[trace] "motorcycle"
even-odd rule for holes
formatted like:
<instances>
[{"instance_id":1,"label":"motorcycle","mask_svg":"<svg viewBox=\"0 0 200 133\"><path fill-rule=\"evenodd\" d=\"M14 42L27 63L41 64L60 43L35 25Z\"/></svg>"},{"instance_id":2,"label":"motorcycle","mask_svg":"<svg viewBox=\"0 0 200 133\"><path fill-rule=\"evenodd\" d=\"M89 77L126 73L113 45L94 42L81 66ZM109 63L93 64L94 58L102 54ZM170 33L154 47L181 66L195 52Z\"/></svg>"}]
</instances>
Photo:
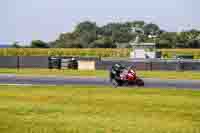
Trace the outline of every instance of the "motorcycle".
<instances>
[{"instance_id":1,"label":"motorcycle","mask_svg":"<svg viewBox=\"0 0 200 133\"><path fill-rule=\"evenodd\" d=\"M141 78L140 79L137 75L135 70L133 66L127 67L124 66L120 64L116 64L112 66L110 73L110 81L112 84L112 85L116 87L121 86L128 86L133 85L140 86L138 87L144 86L144 82Z\"/></svg>"}]
</instances>

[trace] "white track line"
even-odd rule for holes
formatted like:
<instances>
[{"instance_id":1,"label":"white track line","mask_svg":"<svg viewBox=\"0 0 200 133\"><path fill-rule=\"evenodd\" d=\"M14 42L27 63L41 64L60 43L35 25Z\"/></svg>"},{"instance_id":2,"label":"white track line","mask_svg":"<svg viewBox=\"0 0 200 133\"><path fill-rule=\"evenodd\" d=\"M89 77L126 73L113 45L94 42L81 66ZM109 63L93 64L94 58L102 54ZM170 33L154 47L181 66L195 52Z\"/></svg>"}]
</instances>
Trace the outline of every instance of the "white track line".
<instances>
[{"instance_id":1,"label":"white track line","mask_svg":"<svg viewBox=\"0 0 200 133\"><path fill-rule=\"evenodd\" d=\"M56 85L47 85L33 84L1 84L0 82L0 86L58 86Z\"/></svg>"},{"instance_id":2,"label":"white track line","mask_svg":"<svg viewBox=\"0 0 200 133\"><path fill-rule=\"evenodd\" d=\"M0 84L0 86L33 86L33 84Z\"/></svg>"}]
</instances>

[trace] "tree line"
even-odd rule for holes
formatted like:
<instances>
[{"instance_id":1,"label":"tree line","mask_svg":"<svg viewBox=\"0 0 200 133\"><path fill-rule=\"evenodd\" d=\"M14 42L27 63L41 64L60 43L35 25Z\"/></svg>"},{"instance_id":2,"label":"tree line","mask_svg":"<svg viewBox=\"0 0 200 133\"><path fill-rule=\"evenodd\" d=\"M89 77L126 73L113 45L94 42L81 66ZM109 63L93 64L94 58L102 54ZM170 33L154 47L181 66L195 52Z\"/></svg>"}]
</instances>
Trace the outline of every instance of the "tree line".
<instances>
[{"instance_id":1,"label":"tree line","mask_svg":"<svg viewBox=\"0 0 200 133\"><path fill-rule=\"evenodd\" d=\"M89 21L85 21L78 24L72 32L61 33L58 38L54 41L50 42L46 42L41 40L33 40L30 45L25 47L38 48L119 48L117 47L123 48L127 48L131 47L129 43L134 41L138 35L140 39L139 42L152 43L156 43L157 48L200 48L200 31L195 29L187 30L189 31L175 32L169 32L162 29L157 25L152 23L147 23L143 21L138 21L119 23L109 23L103 26L99 26L94 22ZM22 47L17 43L13 43L13 47L17 48Z\"/></svg>"}]
</instances>

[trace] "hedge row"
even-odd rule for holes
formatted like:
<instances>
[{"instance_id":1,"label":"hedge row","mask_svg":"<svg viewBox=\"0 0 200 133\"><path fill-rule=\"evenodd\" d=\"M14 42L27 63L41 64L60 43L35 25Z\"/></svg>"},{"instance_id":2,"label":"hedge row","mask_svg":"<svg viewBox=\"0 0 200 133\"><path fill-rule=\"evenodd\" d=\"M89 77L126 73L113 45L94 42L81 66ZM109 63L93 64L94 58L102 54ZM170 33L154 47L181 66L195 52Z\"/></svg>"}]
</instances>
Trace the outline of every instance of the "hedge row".
<instances>
[{"instance_id":1,"label":"hedge row","mask_svg":"<svg viewBox=\"0 0 200 133\"><path fill-rule=\"evenodd\" d=\"M132 49L73 49L55 48L48 49L32 48L17 48L19 49L11 48L3 48L5 49L0 49L0 56L79 56L106 57L129 57L131 50ZM194 55L195 60L196 59L200 59L200 49L162 49L160 50L162 53L162 57L167 58L171 58L178 54Z\"/></svg>"}]
</instances>

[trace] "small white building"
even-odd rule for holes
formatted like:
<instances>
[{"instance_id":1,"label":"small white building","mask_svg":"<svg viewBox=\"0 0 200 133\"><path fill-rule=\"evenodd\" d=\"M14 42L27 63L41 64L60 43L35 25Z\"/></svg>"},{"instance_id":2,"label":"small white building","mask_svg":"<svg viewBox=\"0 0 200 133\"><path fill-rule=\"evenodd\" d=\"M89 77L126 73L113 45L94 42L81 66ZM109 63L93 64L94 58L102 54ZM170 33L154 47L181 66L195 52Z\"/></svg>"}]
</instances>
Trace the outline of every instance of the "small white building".
<instances>
[{"instance_id":1,"label":"small white building","mask_svg":"<svg viewBox=\"0 0 200 133\"><path fill-rule=\"evenodd\" d=\"M130 55L131 58L144 59L152 58L156 58L156 44L154 43L131 43L133 50Z\"/></svg>"}]
</instances>

